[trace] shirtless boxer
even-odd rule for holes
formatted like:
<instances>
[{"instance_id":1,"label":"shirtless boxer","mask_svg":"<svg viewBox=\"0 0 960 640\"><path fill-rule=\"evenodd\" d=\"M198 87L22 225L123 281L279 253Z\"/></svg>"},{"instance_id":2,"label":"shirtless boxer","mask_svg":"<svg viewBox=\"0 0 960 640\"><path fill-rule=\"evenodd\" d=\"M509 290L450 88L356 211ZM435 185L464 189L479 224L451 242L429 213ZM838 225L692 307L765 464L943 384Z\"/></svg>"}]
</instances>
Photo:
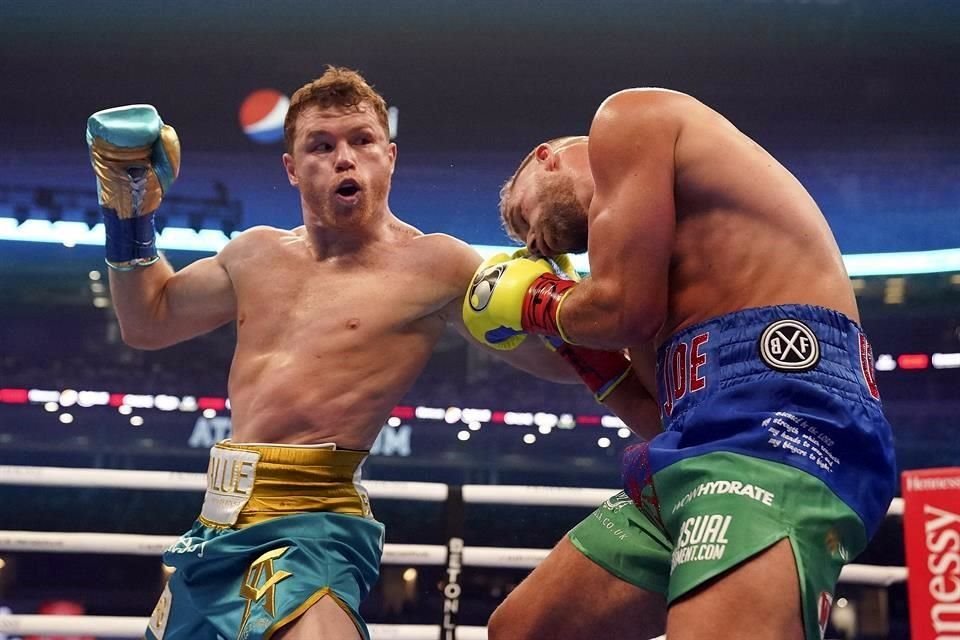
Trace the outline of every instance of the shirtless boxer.
<instances>
[{"instance_id":1,"label":"shirtless boxer","mask_svg":"<svg viewBox=\"0 0 960 640\"><path fill-rule=\"evenodd\" d=\"M179 169L179 142L152 107L141 105L105 110L90 117L87 134L107 231L107 257L113 301L125 342L141 349L160 349L236 321L237 344L229 379L234 438L212 448L205 501L196 525L165 552L163 561L173 571L148 625L149 640L290 639L352 639L369 636L357 609L378 576L384 533L359 482L359 467L388 416L424 366L448 319L461 327L460 301L482 259L467 245L446 235L424 235L392 215L387 200L397 149L389 140L385 101L355 71L330 67L324 75L294 93L284 127L286 151L282 158L290 183L300 191L303 225L291 231L256 226L230 241L218 255L195 262L177 272L155 251L152 217ZM630 419L632 375L623 355L584 351L579 354L565 352L587 378L591 388ZM573 371L535 340L508 357L512 363L545 377L568 381Z\"/></svg>"},{"instance_id":2,"label":"shirtless boxer","mask_svg":"<svg viewBox=\"0 0 960 640\"><path fill-rule=\"evenodd\" d=\"M493 343L515 332L542 334L593 347L657 347L658 402L665 432L627 451L624 458L624 491L608 500L558 544L547 559L499 607L489 622L490 639L647 638L665 631L669 640L822 638L841 566L861 552L883 518L896 487L891 432L881 410L869 345L859 326L856 301L835 240L814 200L780 163L716 112L686 94L657 89L633 89L613 94L599 107L587 136L556 139L535 147L501 191L501 213L506 229L537 255L588 250L592 275L578 283L556 277L542 260L517 259L485 267L475 280L485 289L484 305L464 303L465 322L475 337Z\"/></svg>"}]
</instances>

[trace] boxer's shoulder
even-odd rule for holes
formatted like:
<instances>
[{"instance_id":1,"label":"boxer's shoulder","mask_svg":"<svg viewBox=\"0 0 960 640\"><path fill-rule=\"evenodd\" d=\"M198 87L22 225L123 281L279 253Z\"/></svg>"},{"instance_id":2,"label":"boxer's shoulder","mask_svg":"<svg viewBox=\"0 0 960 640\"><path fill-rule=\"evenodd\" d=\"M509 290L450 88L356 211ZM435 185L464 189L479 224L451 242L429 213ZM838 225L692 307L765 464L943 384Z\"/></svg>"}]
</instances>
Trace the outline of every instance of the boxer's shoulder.
<instances>
[{"instance_id":1,"label":"boxer's shoulder","mask_svg":"<svg viewBox=\"0 0 960 640\"><path fill-rule=\"evenodd\" d=\"M475 271L482 261L482 258L475 248L463 241L450 235L440 233L426 234L420 239L418 249L431 268L437 270L436 275L446 276L463 286L472 279Z\"/></svg>"},{"instance_id":2,"label":"boxer's shoulder","mask_svg":"<svg viewBox=\"0 0 960 640\"><path fill-rule=\"evenodd\" d=\"M705 108L704 104L691 95L676 90L654 87L642 87L622 90L608 96L600 105L595 116L595 124L597 119L614 118L624 118L635 119L639 116L677 116L692 108Z\"/></svg>"},{"instance_id":3,"label":"boxer's shoulder","mask_svg":"<svg viewBox=\"0 0 960 640\"><path fill-rule=\"evenodd\" d=\"M296 229L292 230L282 229L266 225L255 225L233 236L223 248L220 253L228 251L233 252L243 251L260 250L270 247L297 242L302 242L302 236L298 234Z\"/></svg>"},{"instance_id":4,"label":"boxer's shoulder","mask_svg":"<svg viewBox=\"0 0 960 640\"><path fill-rule=\"evenodd\" d=\"M298 237L296 229L292 230L287 230L265 225L256 225L235 234L230 238L224 249L231 248L255 246L273 242L279 242L285 239L295 239Z\"/></svg>"},{"instance_id":5,"label":"boxer's shoulder","mask_svg":"<svg viewBox=\"0 0 960 640\"><path fill-rule=\"evenodd\" d=\"M406 273L414 275L423 283L424 291L429 291L432 299L431 307L444 306L455 303L459 304L467 287L482 259L477 251L467 243L452 236L441 233L430 233L414 238L404 246L402 259L396 261Z\"/></svg>"},{"instance_id":6,"label":"boxer's shoulder","mask_svg":"<svg viewBox=\"0 0 960 640\"><path fill-rule=\"evenodd\" d=\"M691 95L667 89L651 88L626 89L611 95L600 106L592 122L589 137L589 145L592 163L604 159L614 168L618 167L623 159L616 156L622 153L634 158L637 153L636 139L644 139L643 149L655 147L658 141L667 146L672 145L681 131L689 125L714 118L717 114Z\"/></svg>"},{"instance_id":7,"label":"boxer's shoulder","mask_svg":"<svg viewBox=\"0 0 960 640\"><path fill-rule=\"evenodd\" d=\"M452 236L441 233L429 233L410 238L408 242L403 243L402 248L413 259L431 268L444 264L452 265L466 260L471 256L477 255L474 249L468 244Z\"/></svg>"},{"instance_id":8,"label":"boxer's shoulder","mask_svg":"<svg viewBox=\"0 0 960 640\"><path fill-rule=\"evenodd\" d=\"M263 259L271 260L276 251L282 250L285 245L291 244L299 241L296 231L286 230L264 225L259 225L249 228L232 237L220 250L217 255L218 260L228 271L239 262L248 262Z\"/></svg>"},{"instance_id":9,"label":"boxer's shoulder","mask_svg":"<svg viewBox=\"0 0 960 640\"><path fill-rule=\"evenodd\" d=\"M591 137L595 134L594 129L605 125L616 126L653 124L658 121L678 119L693 106L702 104L690 95L668 89L654 88L634 88L616 92L605 99L598 109L593 122Z\"/></svg>"},{"instance_id":10,"label":"boxer's shoulder","mask_svg":"<svg viewBox=\"0 0 960 640\"><path fill-rule=\"evenodd\" d=\"M418 250L429 250L440 253L445 253L454 254L472 250L469 244L453 236L443 233L430 233L421 235L414 240Z\"/></svg>"}]
</instances>

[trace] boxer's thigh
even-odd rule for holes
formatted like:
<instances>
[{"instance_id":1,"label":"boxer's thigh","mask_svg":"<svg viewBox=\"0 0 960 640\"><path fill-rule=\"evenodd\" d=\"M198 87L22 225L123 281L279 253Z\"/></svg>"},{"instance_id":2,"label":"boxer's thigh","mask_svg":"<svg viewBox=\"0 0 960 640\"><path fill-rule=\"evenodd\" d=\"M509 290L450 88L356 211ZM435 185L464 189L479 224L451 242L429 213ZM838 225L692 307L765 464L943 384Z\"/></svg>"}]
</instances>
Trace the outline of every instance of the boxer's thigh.
<instances>
[{"instance_id":1,"label":"boxer's thigh","mask_svg":"<svg viewBox=\"0 0 960 640\"><path fill-rule=\"evenodd\" d=\"M327 640L363 640L364 636L361 632L353 616L344 605L336 600L334 596L328 594L315 603L293 622L279 630L274 637L278 640L313 640L320 638Z\"/></svg>"},{"instance_id":2,"label":"boxer's thigh","mask_svg":"<svg viewBox=\"0 0 960 640\"><path fill-rule=\"evenodd\" d=\"M673 640L698 640L705 638L720 640L736 640L742 638L757 640L803 640L805 636L801 610L801 601L798 576L790 541L784 539L675 601L670 606L667 624L667 637Z\"/></svg>"},{"instance_id":3,"label":"boxer's thigh","mask_svg":"<svg viewBox=\"0 0 960 640\"><path fill-rule=\"evenodd\" d=\"M576 527L551 552L548 556L506 599L494 613L488 625L490 640L515 640L553 638L561 640L592 639L598 637L620 637L646 640L663 632L666 616L666 591L670 554L668 542L622 492L608 500Z\"/></svg>"},{"instance_id":4,"label":"boxer's thigh","mask_svg":"<svg viewBox=\"0 0 960 640\"><path fill-rule=\"evenodd\" d=\"M668 638L699 638L708 629L714 638L821 638L822 612L828 609L842 565L864 548L866 537L861 518L818 478L792 466L737 453L715 452L680 461L658 472L654 478L663 502L664 521L674 543L668 597L670 604Z\"/></svg>"}]
</instances>

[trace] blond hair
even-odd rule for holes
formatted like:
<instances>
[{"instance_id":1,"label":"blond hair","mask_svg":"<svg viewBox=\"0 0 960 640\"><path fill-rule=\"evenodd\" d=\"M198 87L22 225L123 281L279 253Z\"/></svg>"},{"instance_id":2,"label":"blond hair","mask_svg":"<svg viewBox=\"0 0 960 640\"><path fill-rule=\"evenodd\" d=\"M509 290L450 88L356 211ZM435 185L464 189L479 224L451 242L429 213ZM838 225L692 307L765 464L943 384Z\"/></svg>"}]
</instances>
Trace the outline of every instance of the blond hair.
<instances>
[{"instance_id":1,"label":"blond hair","mask_svg":"<svg viewBox=\"0 0 960 640\"><path fill-rule=\"evenodd\" d=\"M508 213L512 215L514 207L511 205L510 201L513 189L517 178L522 171L532 162L539 144L531 150L522 161L512 176L502 185L499 195L499 208L502 226L509 237L510 237L523 243L524 239L517 236L510 226ZM544 143L552 148L566 144L572 140L583 138L586 136L564 136L548 140Z\"/></svg>"},{"instance_id":2,"label":"blond hair","mask_svg":"<svg viewBox=\"0 0 960 640\"><path fill-rule=\"evenodd\" d=\"M389 139L389 127L386 102L383 97L368 84L361 74L352 69L328 65L324 74L318 78L304 85L293 94L284 122L284 144L287 152L292 153L296 130L296 121L301 112L306 108L314 105L322 109L334 107L359 109L365 102L371 109Z\"/></svg>"}]
</instances>

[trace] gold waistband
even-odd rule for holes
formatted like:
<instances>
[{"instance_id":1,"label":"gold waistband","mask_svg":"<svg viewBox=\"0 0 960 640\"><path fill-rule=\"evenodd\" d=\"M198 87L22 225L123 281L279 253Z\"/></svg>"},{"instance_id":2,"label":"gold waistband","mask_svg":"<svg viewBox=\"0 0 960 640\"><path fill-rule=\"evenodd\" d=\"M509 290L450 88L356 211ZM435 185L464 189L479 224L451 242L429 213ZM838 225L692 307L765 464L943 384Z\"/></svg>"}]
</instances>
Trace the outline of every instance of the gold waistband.
<instances>
[{"instance_id":1,"label":"gold waistband","mask_svg":"<svg viewBox=\"0 0 960 640\"><path fill-rule=\"evenodd\" d=\"M359 469L368 452L307 446L232 443L224 441L212 447L207 477L207 493L201 520L209 526L226 526L243 527L278 516L318 511L372 517L368 496L359 482ZM205 517L220 512L215 505L226 501L243 501L234 523L221 516Z\"/></svg>"}]
</instances>

